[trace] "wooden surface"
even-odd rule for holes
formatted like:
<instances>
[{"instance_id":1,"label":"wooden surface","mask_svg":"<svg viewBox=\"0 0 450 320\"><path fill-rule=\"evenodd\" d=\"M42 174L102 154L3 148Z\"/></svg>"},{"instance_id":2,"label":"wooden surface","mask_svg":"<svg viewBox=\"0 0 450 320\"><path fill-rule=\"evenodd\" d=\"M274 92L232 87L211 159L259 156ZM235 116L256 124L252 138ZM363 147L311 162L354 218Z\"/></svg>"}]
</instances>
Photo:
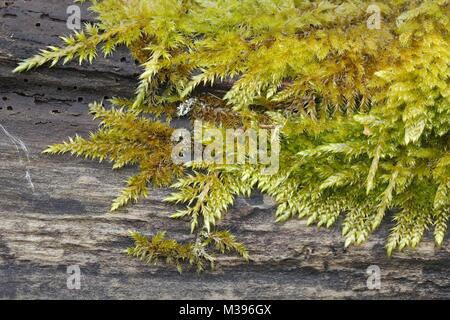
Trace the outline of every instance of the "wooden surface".
<instances>
[{"instance_id":1,"label":"wooden surface","mask_svg":"<svg viewBox=\"0 0 450 320\"><path fill-rule=\"evenodd\" d=\"M154 190L148 200L113 215L108 213L110 203L124 185L124 180L134 169L113 172L108 164L99 164L66 156L60 157L45 156L40 153L47 145L58 142L77 133L85 135L96 127L87 112L87 103L107 97L132 95L138 69L125 50L120 50L108 61L100 59L92 66L70 65L49 70L44 68L22 75L13 75L11 71L20 59L28 57L44 46L59 43L57 35L69 33L65 26L66 10L71 0L7 0L0 3L0 298L79 299L99 298L166 299L182 298L195 299L220 299L243 298L251 299L374 298L450 298L450 258L448 241L442 249L435 249L430 236L418 250L386 258L383 239L391 226L387 223L362 247L344 249L339 229L321 230L306 227L303 221L292 221L283 225L274 224L272 200L256 195L251 199L239 199L223 225L233 231L249 248L252 258L248 265L235 258L222 258L216 271L198 275L194 272L179 275L173 267L162 266L148 267L123 255L123 250L132 243L127 236L128 230L138 230L150 234L169 229L169 235L181 240L188 238L188 224L167 219L175 209L161 201L170 190ZM66 286L67 268L71 265L79 265L82 272L81 290L70 291ZM366 270L371 264L381 267L381 290L368 291ZM90 18L83 11L83 19Z\"/></svg>"}]
</instances>

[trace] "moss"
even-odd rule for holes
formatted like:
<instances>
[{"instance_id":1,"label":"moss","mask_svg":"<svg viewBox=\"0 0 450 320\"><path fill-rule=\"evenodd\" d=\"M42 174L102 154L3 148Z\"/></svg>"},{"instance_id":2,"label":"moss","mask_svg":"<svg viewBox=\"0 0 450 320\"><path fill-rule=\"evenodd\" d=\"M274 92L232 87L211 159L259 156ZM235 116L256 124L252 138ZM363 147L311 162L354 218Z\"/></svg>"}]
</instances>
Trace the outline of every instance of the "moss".
<instances>
[{"instance_id":1,"label":"moss","mask_svg":"<svg viewBox=\"0 0 450 320\"><path fill-rule=\"evenodd\" d=\"M63 47L52 47L21 63L15 71L20 72L44 65L77 59L81 62L93 62L99 51L108 57L118 45L126 45L142 66L139 85L132 99L114 98L109 109L96 102L91 106L93 114L102 121L101 128L88 139L76 137L63 144L50 147L48 153L70 153L100 160L111 160L116 169L128 165L139 165L140 173L129 180L128 186L114 203L114 210L148 195L148 185L169 186L175 179L175 192L167 201L186 204L186 208L173 217L191 219L191 231L197 235L195 244L180 244L156 235L159 245L134 233L136 247L128 252L150 263L163 256L179 267L182 261L197 265L214 259L207 250L193 250L198 245L224 253L230 248L247 258L247 252L226 232L218 242L213 236L219 223L236 196L249 195L253 189L260 189L278 201L277 222L285 222L293 218L304 218L310 223L330 228L340 216L344 216L343 231L346 245L363 243L378 227L390 209L396 208L395 223L386 245L389 255L394 250L417 246L428 228L433 227L437 244L442 245L447 228L449 214L450 162L449 4L446 0L409 1L391 0L378 3L372 1L236 0L205 1L201 0L91 0L91 10L97 14L98 21L85 26L84 31L65 38ZM281 127L280 171L270 176L261 174L260 166L251 164L222 166L200 163L192 165L193 175L186 168L172 163L170 137L173 130L165 120L177 117L177 109L189 101L195 101L184 114L222 129L241 126L245 128ZM369 28L368 22L381 17L379 28ZM216 87L221 89L213 94L204 93Z\"/></svg>"}]
</instances>

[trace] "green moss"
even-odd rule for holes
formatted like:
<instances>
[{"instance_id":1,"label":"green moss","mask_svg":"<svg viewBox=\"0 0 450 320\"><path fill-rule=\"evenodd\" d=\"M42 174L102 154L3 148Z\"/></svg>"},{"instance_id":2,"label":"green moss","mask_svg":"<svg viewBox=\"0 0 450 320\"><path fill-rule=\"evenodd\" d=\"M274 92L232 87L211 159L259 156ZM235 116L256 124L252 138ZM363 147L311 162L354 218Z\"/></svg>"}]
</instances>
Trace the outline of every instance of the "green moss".
<instances>
[{"instance_id":1,"label":"green moss","mask_svg":"<svg viewBox=\"0 0 450 320\"><path fill-rule=\"evenodd\" d=\"M94 103L91 110L102 122L100 129L88 139L77 137L64 144L50 147L48 153L69 153L101 160L109 159L117 169L129 164L140 166L140 173L129 180L129 185L114 203L113 211L146 195L148 184L166 186L177 180L174 194L167 200L186 204L186 208L173 217L191 219L191 229L197 236L196 244L180 244L158 235L152 240L133 233L136 246L128 252L148 262L158 261L162 256L179 267L182 262L188 262L203 270L203 262L215 260L205 251L194 250L199 243L210 249L213 241L219 253L234 251L247 258L247 252L227 232L217 241L217 226L236 196L245 196L258 188L278 201L277 222L285 222L292 218L305 218L310 223L330 228L340 216L344 216L343 231L346 245L363 243L379 226L391 209L395 224L386 244L389 255L394 250L417 246L428 228L433 227L437 245L443 244L450 212L450 131L449 45L450 15L449 2L445 0L412 1L392 0L377 3L372 1L236 0L207 1L203 0L91 0L91 10L98 16L98 22L85 26L83 32L64 38L64 47L52 47L21 63L15 71L22 72L48 63L52 65L73 60L92 62L99 51L108 57L117 46L125 45L143 66L139 85L132 100L113 98L111 110ZM205 98L191 115L220 127L281 125L280 172L271 176L261 174L259 165L217 166L204 163L193 165L194 175L186 175L186 168L172 164L170 142L172 130L162 118L171 120L180 104L197 95L197 88L232 83L223 95ZM367 28L373 11L367 12L369 7L378 9L382 18L380 28Z\"/></svg>"}]
</instances>

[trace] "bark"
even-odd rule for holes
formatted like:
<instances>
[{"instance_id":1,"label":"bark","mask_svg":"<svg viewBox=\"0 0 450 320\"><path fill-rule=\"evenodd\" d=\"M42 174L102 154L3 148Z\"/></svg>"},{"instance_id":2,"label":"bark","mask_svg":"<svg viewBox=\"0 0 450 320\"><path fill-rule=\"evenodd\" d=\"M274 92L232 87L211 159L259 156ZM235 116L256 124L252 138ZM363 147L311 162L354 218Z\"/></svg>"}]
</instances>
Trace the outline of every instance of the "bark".
<instances>
[{"instance_id":1,"label":"bark","mask_svg":"<svg viewBox=\"0 0 450 320\"><path fill-rule=\"evenodd\" d=\"M138 230L150 234L167 229L170 236L182 240L189 237L187 223L168 219L176 208L161 202L170 190L153 190L148 199L117 214L107 213L111 203L124 185L125 178L133 172L132 168L121 171L112 171L109 164L101 164L68 156L47 156L40 153L47 145L59 142L76 133L86 135L97 128L87 111L87 103L106 97L132 95L139 69L123 48L108 60L100 59L92 66L71 64L50 69L44 68L21 75L13 75L11 71L21 59L28 57L44 46L59 43L57 36L69 33L66 27L66 9L71 0L0 1L0 299L24 298L77 299L99 298L168 299L174 298L205 299L253 298L257 299L340 298L450 298L449 245L436 249L429 235L418 250L387 257L383 241L391 226L387 223L363 246L345 250L338 226L332 230L309 228L301 221L293 221L280 225L274 223L274 202L256 193L251 199L239 199L222 225L231 230L249 247L252 259L248 264L237 258L221 258L217 270L198 275L190 271L179 276L174 267L162 265L149 267L124 255L123 250L132 244L128 236L128 230ZM67 288L67 266L79 265L82 273L81 290L72 291ZM367 267L377 265L381 270L381 290L367 289ZM84 10L83 18L91 19Z\"/></svg>"}]
</instances>

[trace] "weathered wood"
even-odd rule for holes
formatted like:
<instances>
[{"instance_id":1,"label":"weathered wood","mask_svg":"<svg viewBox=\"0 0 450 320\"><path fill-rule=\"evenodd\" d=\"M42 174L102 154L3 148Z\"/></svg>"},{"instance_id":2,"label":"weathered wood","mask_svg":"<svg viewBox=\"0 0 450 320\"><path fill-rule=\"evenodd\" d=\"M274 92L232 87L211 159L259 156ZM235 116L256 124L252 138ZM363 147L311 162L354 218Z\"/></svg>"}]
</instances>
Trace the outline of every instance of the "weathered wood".
<instances>
[{"instance_id":1,"label":"weathered wood","mask_svg":"<svg viewBox=\"0 0 450 320\"><path fill-rule=\"evenodd\" d=\"M66 156L51 157L40 154L47 145L58 142L77 133L85 135L96 126L87 112L87 103L108 96L128 96L132 94L138 69L124 50L119 50L110 61L101 59L92 66L70 65L49 70L45 68L22 75L13 75L11 71L19 60L31 55L44 46L58 43L57 35L69 33L65 26L66 8L70 0L0 1L0 244L0 298L78 298L125 298L146 299L195 298L199 299L256 298L292 299L299 298L450 298L450 248L447 242L442 249L435 249L430 236L417 251L386 257L383 240L390 226L386 225L364 246L344 250L338 227L330 231L308 228L303 221L292 221L281 226L273 222L274 205L270 199L256 195L251 199L240 199L223 224L234 232L249 248L253 260L247 265L237 258L222 258L216 271L197 275L194 271L179 275L174 268L165 266L148 267L125 256L122 251L132 243L127 236L129 230L138 230L151 234L161 230L169 230L169 235L182 240L189 236L186 222L167 219L175 209L161 201L170 190L154 190L148 200L115 214L107 214L111 202L123 186L123 181L134 169L113 172L108 164L99 164ZM83 276L81 291L71 291L66 288L67 266L80 265ZM378 265L382 270L381 291L371 291L366 288L366 270L371 265ZM19 147L19 138L29 151L29 162L25 152Z\"/></svg>"}]
</instances>

